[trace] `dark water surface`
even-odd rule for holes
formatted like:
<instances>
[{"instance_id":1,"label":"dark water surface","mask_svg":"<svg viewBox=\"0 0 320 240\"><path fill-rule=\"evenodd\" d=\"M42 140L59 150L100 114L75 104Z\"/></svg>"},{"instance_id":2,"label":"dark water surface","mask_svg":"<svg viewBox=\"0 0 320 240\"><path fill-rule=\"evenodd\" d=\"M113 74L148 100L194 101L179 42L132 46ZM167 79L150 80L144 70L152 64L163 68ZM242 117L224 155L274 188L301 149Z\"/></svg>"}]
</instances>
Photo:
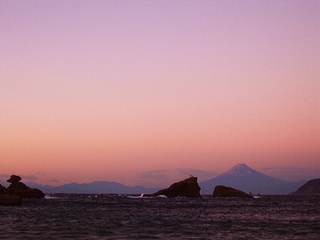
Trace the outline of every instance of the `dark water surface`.
<instances>
[{"instance_id":1,"label":"dark water surface","mask_svg":"<svg viewBox=\"0 0 320 240\"><path fill-rule=\"evenodd\" d=\"M320 239L320 209L319 204L320 196L261 196L261 198L253 199L212 198L208 196L197 199L178 198L174 199L162 198L133 198L135 197L103 194L54 194L52 198L33 200L24 199L23 206L0 206L0 239L138 239Z\"/></svg>"}]
</instances>

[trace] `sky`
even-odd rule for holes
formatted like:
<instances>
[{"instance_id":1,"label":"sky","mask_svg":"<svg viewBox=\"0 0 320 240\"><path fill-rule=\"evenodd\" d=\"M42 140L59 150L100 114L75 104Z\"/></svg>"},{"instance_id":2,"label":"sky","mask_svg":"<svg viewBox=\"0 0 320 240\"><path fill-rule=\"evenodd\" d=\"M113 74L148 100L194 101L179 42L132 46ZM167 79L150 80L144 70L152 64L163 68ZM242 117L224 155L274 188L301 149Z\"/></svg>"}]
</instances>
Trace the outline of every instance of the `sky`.
<instances>
[{"instance_id":1,"label":"sky","mask_svg":"<svg viewBox=\"0 0 320 240\"><path fill-rule=\"evenodd\" d=\"M37 0L0 0L0 182L5 182L9 175L16 174L22 176L24 183L29 181L56 186L72 182L85 183L96 181L115 181L129 186L164 187L193 175L198 177L198 183L210 179L228 170L238 163L245 163L250 167L267 175L290 181L309 180L320 176L320 0L303 1L259 0L236 1L214 0L186 1L167 0L161 1Z\"/></svg>"}]
</instances>

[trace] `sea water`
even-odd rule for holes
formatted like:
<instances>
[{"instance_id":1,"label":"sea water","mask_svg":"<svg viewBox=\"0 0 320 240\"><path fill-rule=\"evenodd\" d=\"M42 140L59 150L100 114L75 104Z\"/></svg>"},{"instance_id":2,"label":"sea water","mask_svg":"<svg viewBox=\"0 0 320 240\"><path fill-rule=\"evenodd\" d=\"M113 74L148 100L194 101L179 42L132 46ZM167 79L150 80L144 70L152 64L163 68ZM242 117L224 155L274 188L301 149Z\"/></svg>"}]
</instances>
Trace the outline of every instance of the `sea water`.
<instances>
[{"instance_id":1,"label":"sea water","mask_svg":"<svg viewBox=\"0 0 320 240\"><path fill-rule=\"evenodd\" d=\"M200 198L168 198L162 197L148 198L137 196L101 194L48 194L45 199L23 199L23 206L0 206L0 239L7 239L320 239L320 209L319 204L320 196L293 196L287 195L279 196L264 196L252 199L230 198L213 198L207 195Z\"/></svg>"}]
</instances>

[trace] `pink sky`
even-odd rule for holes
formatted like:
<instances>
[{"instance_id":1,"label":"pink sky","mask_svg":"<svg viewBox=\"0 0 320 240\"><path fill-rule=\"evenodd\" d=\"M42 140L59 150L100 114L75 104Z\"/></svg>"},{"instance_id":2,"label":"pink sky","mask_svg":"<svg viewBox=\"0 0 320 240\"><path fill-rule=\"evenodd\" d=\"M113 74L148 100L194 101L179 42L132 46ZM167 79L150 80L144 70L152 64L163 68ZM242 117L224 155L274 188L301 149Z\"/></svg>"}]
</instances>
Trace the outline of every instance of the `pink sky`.
<instances>
[{"instance_id":1,"label":"pink sky","mask_svg":"<svg viewBox=\"0 0 320 240\"><path fill-rule=\"evenodd\" d=\"M43 184L59 185L72 182L115 181L131 186L137 184L151 187L166 186L173 181L181 180L192 174L199 177L200 182L214 177L239 163L243 163L263 173L286 180L295 181L320 177L320 1L315 1L132 1L81 1L77 0L61 1L8 1L0 0L0 182L6 179L6 175L17 174Z\"/></svg>"}]
</instances>

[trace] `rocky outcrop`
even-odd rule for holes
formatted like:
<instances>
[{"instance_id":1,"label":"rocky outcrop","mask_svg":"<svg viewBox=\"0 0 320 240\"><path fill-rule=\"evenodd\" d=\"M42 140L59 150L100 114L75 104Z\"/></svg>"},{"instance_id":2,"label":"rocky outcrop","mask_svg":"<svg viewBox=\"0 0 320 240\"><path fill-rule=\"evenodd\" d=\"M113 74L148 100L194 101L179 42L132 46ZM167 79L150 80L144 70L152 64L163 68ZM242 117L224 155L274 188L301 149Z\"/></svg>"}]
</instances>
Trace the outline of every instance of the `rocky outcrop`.
<instances>
[{"instance_id":1,"label":"rocky outcrop","mask_svg":"<svg viewBox=\"0 0 320 240\"><path fill-rule=\"evenodd\" d=\"M44 198L45 194L40 190L35 188L31 188L25 185L24 183L20 182L21 178L21 177L16 175L12 175L7 181L7 182L11 183L9 187L7 189L8 194L10 195L14 195L19 196L23 198Z\"/></svg>"},{"instance_id":2,"label":"rocky outcrop","mask_svg":"<svg viewBox=\"0 0 320 240\"><path fill-rule=\"evenodd\" d=\"M309 181L302 186L295 192L292 194L307 195L320 195L320 178L318 179L313 179Z\"/></svg>"},{"instance_id":3,"label":"rocky outcrop","mask_svg":"<svg viewBox=\"0 0 320 240\"><path fill-rule=\"evenodd\" d=\"M170 198L179 197L187 197L194 198L201 197L200 194L200 188L197 181L197 177L195 177L191 176L191 177L179 182L173 183L169 188L160 190L157 192L151 195L151 196L155 196L164 195Z\"/></svg>"},{"instance_id":4,"label":"rocky outcrop","mask_svg":"<svg viewBox=\"0 0 320 240\"><path fill-rule=\"evenodd\" d=\"M7 193L7 188L0 184L0 195L8 194Z\"/></svg>"},{"instance_id":5,"label":"rocky outcrop","mask_svg":"<svg viewBox=\"0 0 320 240\"><path fill-rule=\"evenodd\" d=\"M9 205L14 206L18 206L22 204L22 198L20 196L14 195L9 195L9 193L6 187L5 187L0 184L0 205L3 206Z\"/></svg>"},{"instance_id":6,"label":"rocky outcrop","mask_svg":"<svg viewBox=\"0 0 320 240\"><path fill-rule=\"evenodd\" d=\"M212 197L230 197L247 198L252 198L254 197L240 190L235 189L230 187L219 185L217 186L216 186L213 192Z\"/></svg>"},{"instance_id":7,"label":"rocky outcrop","mask_svg":"<svg viewBox=\"0 0 320 240\"><path fill-rule=\"evenodd\" d=\"M21 197L17 195L11 195L7 194L3 195L0 194L0 205L3 206L18 206L22 205L22 197Z\"/></svg>"}]
</instances>

